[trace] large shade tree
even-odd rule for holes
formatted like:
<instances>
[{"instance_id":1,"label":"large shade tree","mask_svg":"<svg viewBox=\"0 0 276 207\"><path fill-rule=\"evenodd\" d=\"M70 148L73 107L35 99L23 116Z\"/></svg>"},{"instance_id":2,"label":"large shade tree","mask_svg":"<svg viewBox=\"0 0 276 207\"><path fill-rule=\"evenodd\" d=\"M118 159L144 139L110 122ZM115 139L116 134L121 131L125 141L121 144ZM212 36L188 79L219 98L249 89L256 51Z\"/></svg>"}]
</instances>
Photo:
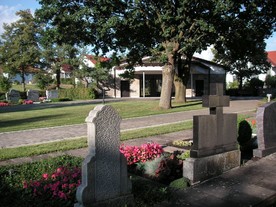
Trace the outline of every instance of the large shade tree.
<instances>
[{"instance_id":1,"label":"large shade tree","mask_svg":"<svg viewBox=\"0 0 276 207\"><path fill-rule=\"evenodd\" d=\"M113 50L127 53L128 61L133 64L139 62L144 55L151 55L157 51L166 56L166 63L162 71L163 75L161 97L159 106L163 108L171 108L171 92L174 82L176 94L176 101L185 101L185 92L189 77L191 61L194 53L206 49L209 45L214 44L218 41L223 41L227 39L237 27L234 20L238 19L242 22L242 26L246 28L253 28L251 25L256 25L254 29L263 31L263 38L271 33L273 25L271 19L275 21L275 16L272 16L275 9L272 1L246 0L237 1L225 0L166 0L162 1L156 0L115 0L95 1L87 0L79 1L57 0L40 0L41 8L36 14L40 20L45 22L57 41L76 43L80 42L93 45L95 50L101 49L104 53ZM250 29L248 34L254 35L257 33L250 33Z\"/></svg>"},{"instance_id":2,"label":"large shade tree","mask_svg":"<svg viewBox=\"0 0 276 207\"><path fill-rule=\"evenodd\" d=\"M4 23L3 27L5 32L1 35L2 43L0 47L0 62L4 72L8 73L12 76L18 74L20 74L22 81L23 91L26 91L25 82L25 75L29 72L34 68L38 67L40 60L40 49L38 43L38 39L40 28L39 24L36 23L33 16L29 10L23 10L16 13L16 14L20 19L13 23L9 24Z\"/></svg>"}]
</instances>

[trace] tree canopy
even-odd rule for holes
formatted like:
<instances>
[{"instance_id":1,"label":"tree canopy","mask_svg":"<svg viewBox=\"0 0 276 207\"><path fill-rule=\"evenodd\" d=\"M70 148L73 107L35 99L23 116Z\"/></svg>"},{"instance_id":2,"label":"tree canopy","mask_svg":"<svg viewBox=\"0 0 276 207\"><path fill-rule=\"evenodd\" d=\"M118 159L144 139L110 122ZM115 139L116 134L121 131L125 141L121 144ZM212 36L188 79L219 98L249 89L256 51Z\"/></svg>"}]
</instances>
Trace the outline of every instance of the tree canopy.
<instances>
[{"instance_id":1,"label":"tree canopy","mask_svg":"<svg viewBox=\"0 0 276 207\"><path fill-rule=\"evenodd\" d=\"M37 67L40 61L40 49L38 45L38 36L39 26L37 25L33 16L29 10L21 11L16 13L20 18L19 20L9 25L4 23L4 32L1 36L2 42L0 48L0 63L5 73L6 71L10 75L14 75L20 73L22 80L22 84L24 92L26 90L25 85L25 74L34 68Z\"/></svg>"},{"instance_id":2,"label":"tree canopy","mask_svg":"<svg viewBox=\"0 0 276 207\"><path fill-rule=\"evenodd\" d=\"M156 0L115 0L95 1L85 0L81 1L77 0L70 1L66 0L40 0L41 8L36 13L38 19L46 24L47 30L54 40L58 42L65 42L73 44L83 43L93 45L95 52L100 50L104 53L112 50L118 52L126 53L130 63L136 64L143 56L156 54L165 56L167 60L162 72L163 77L160 103L160 107L165 108L171 108L171 90L174 82L176 90L176 100L185 101L185 95L186 87L189 77L191 61L194 53L202 51L212 44L216 47L220 46L229 39L236 38L240 40L246 35L251 37L246 39L258 43L263 42L265 38L269 36L275 28L275 4L269 0L242 0L238 1L224 0L166 0L162 1ZM229 50L234 51L240 48L228 47ZM240 56L245 56L241 51ZM237 36L233 35L237 30Z\"/></svg>"}]
</instances>

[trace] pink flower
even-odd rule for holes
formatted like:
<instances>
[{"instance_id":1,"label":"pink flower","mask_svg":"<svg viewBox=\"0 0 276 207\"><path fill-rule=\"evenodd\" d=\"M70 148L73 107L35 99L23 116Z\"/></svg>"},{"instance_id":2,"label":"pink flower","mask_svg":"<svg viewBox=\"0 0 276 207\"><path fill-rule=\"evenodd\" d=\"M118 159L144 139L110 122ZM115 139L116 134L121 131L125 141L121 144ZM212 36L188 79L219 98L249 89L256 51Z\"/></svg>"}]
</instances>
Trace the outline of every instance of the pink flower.
<instances>
[{"instance_id":1,"label":"pink flower","mask_svg":"<svg viewBox=\"0 0 276 207\"><path fill-rule=\"evenodd\" d=\"M28 188L28 184L27 181L23 181L23 187L24 189Z\"/></svg>"},{"instance_id":2,"label":"pink flower","mask_svg":"<svg viewBox=\"0 0 276 207\"><path fill-rule=\"evenodd\" d=\"M47 180L49 176L48 175L47 173L43 174L42 177L46 180Z\"/></svg>"}]
</instances>

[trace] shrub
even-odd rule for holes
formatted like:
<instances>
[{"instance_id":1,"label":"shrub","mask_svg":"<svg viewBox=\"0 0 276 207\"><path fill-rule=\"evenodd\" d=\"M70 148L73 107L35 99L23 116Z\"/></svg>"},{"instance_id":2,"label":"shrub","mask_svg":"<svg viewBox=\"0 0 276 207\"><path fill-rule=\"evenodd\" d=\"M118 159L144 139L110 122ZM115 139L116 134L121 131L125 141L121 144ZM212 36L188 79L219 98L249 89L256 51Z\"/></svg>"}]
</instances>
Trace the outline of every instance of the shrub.
<instances>
[{"instance_id":1,"label":"shrub","mask_svg":"<svg viewBox=\"0 0 276 207\"><path fill-rule=\"evenodd\" d=\"M252 137L252 129L249 123L245 120L244 120L239 123L238 133L238 137L237 139L239 143L241 146L246 144Z\"/></svg>"},{"instance_id":2,"label":"shrub","mask_svg":"<svg viewBox=\"0 0 276 207\"><path fill-rule=\"evenodd\" d=\"M193 142L192 141L182 140L174 140L172 144L175 146L184 147L189 147L193 145Z\"/></svg>"},{"instance_id":3,"label":"shrub","mask_svg":"<svg viewBox=\"0 0 276 207\"><path fill-rule=\"evenodd\" d=\"M75 199L75 193L77 188L80 184L81 170L77 167L71 168L67 166L63 166L58 168L51 174L50 175L46 173L43 174L41 179L40 180L30 181L24 181L23 184L23 188L28 192L34 197L38 197L43 198L43 200L59 199L60 200L71 200L73 203Z\"/></svg>"},{"instance_id":4,"label":"shrub","mask_svg":"<svg viewBox=\"0 0 276 207\"><path fill-rule=\"evenodd\" d=\"M39 88L43 90L43 89L47 89L48 86L54 82L54 81L51 76L51 75L46 73L40 72L38 73L34 76L34 80L36 84L38 87Z\"/></svg>"},{"instance_id":5,"label":"shrub","mask_svg":"<svg viewBox=\"0 0 276 207\"><path fill-rule=\"evenodd\" d=\"M0 91L4 92L8 92L11 87L12 87L12 82L9 80L10 79L2 75L0 77Z\"/></svg>"},{"instance_id":6,"label":"shrub","mask_svg":"<svg viewBox=\"0 0 276 207\"><path fill-rule=\"evenodd\" d=\"M68 98L73 100L76 99L84 100L85 99L94 99L95 97L95 96L94 92L92 88L71 88L67 89L60 89L59 92L59 98Z\"/></svg>"}]
</instances>

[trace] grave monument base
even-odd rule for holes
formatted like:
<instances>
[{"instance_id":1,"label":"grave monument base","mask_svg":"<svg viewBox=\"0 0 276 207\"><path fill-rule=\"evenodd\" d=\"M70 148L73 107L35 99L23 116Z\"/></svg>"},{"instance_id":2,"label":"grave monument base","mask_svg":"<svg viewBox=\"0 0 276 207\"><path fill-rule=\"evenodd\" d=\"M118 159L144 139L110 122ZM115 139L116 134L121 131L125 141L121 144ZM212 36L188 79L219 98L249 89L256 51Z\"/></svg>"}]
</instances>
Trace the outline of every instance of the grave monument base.
<instances>
[{"instance_id":1,"label":"grave monument base","mask_svg":"<svg viewBox=\"0 0 276 207\"><path fill-rule=\"evenodd\" d=\"M261 158L271 154L275 152L276 152L276 147L270 147L272 148L260 149L254 149L253 152L253 156Z\"/></svg>"},{"instance_id":2,"label":"grave monument base","mask_svg":"<svg viewBox=\"0 0 276 207\"><path fill-rule=\"evenodd\" d=\"M186 159L183 163L183 177L184 177L190 180L190 184L193 185L208 179L219 175L233 168L241 166L240 165L240 150L232 150L234 151L230 151L218 154L197 158L190 158Z\"/></svg>"},{"instance_id":3,"label":"grave monument base","mask_svg":"<svg viewBox=\"0 0 276 207\"><path fill-rule=\"evenodd\" d=\"M134 203L134 198L132 194L127 194L129 195L125 195L111 199L95 202L92 203L88 205L83 206L82 204L77 203L73 206L76 207L108 207L106 206L115 207L119 207L126 206L131 207L135 206Z\"/></svg>"}]
</instances>

